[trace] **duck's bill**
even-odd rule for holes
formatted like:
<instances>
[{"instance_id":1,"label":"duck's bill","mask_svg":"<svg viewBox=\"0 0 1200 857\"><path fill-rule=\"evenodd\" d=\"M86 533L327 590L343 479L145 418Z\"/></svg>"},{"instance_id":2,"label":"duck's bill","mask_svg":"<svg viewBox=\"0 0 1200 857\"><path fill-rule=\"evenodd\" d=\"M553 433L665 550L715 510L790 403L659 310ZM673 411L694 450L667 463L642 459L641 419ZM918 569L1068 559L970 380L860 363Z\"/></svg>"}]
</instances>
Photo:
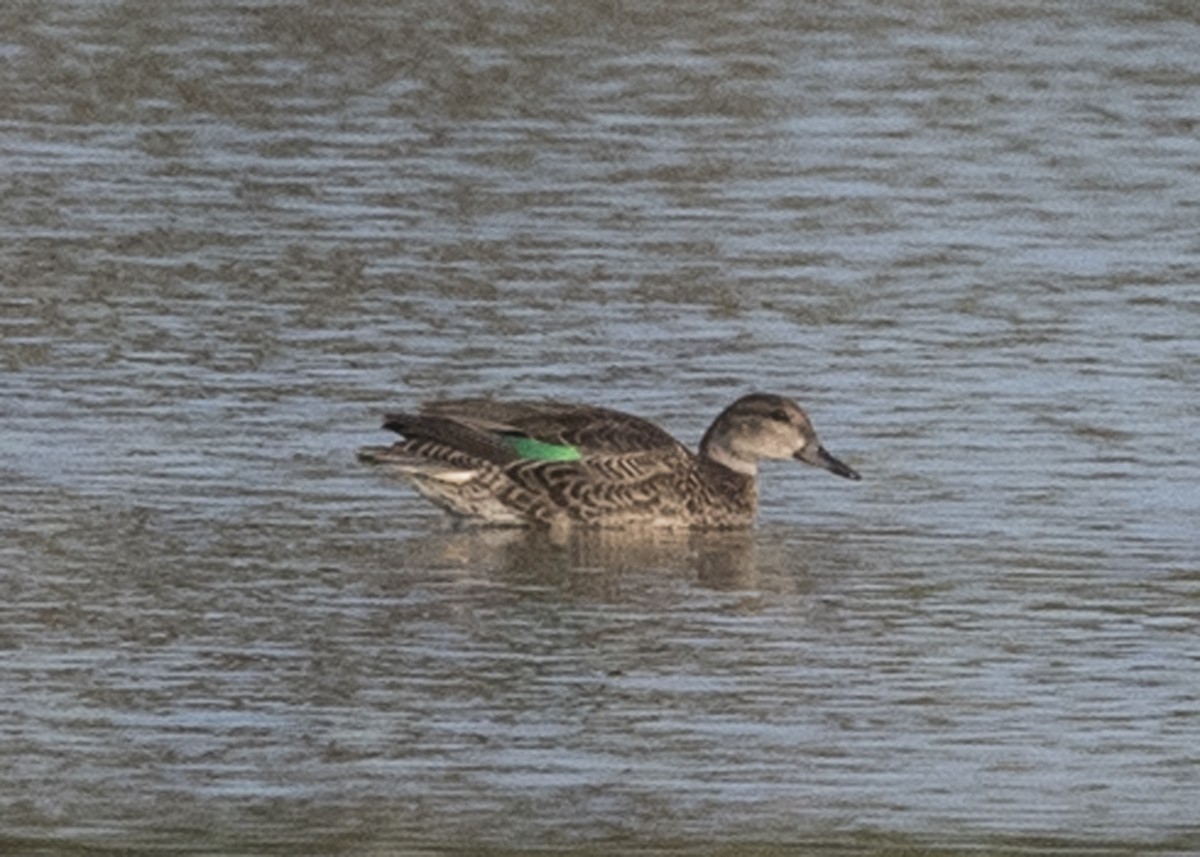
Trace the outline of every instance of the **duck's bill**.
<instances>
[{"instance_id":1,"label":"duck's bill","mask_svg":"<svg viewBox=\"0 0 1200 857\"><path fill-rule=\"evenodd\" d=\"M816 446L814 451L811 447L796 454L796 458L810 464L827 470L839 476L853 480L861 480L860 474L852 468L832 455L821 446Z\"/></svg>"}]
</instances>

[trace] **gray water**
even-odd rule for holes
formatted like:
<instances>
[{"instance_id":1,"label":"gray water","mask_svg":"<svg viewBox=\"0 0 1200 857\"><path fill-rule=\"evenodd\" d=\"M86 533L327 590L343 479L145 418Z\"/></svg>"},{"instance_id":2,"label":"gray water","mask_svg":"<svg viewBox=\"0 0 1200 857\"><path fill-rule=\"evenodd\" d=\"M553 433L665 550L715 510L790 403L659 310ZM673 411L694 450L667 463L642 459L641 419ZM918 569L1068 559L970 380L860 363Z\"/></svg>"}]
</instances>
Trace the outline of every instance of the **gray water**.
<instances>
[{"instance_id":1,"label":"gray water","mask_svg":"<svg viewBox=\"0 0 1200 857\"><path fill-rule=\"evenodd\" d=\"M454 4L197 2L24 2L0 9L0 442L0 852L19 854L92 850L390 854L425 850L782 853L1193 853L1200 850L1200 472L1196 452L1200 412L1200 17L1189 2ZM753 388L787 393L805 403L827 447L865 475L857 485L796 464L765 467L759 528L742 535L568 538L450 527L436 508L353 460L357 445L382 442L380 412L441 395L555 396L631 409L694 443L720 407Z\"/></svg>"}]
</instances>

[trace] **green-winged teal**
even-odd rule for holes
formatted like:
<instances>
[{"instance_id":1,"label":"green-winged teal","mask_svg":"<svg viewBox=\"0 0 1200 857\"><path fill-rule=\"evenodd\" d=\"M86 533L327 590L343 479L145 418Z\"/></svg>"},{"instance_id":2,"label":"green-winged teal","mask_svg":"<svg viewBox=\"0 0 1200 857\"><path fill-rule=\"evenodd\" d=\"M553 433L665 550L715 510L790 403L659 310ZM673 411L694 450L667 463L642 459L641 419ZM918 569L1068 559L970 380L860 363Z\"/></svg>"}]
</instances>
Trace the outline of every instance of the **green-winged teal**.
<instances>
[{"instance_id":1,"label":"green-winged teal","mask_svg":"<svg viewBox=\"0 0 1200 857\"><path fill-rule=\"evenodd\" d=\"M794 402L781 396L755 393L740 398L721 413L706 432L696 454L653 423L615 410L560 402L500 401L479 398L436 401L424 404L418 413L389 414L383 425L405 438L390 446L363 446L358 457L402 475L430 500L457 515L505 524L722 528L751 526L757 507L757 465L760 458L796 459L857 481L860 474L824 450L803 410Z\"/></svg>"}]
</instances>

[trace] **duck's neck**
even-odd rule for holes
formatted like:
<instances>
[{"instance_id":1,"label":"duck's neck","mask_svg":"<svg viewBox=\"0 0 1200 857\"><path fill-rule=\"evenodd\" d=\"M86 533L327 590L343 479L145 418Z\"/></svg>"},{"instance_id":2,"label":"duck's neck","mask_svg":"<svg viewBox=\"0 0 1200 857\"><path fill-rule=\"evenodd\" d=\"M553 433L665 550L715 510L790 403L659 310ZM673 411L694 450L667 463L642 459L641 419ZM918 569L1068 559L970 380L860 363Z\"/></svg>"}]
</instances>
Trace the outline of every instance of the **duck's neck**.
<instances>
[{"instance_id":1,"label":"duck's neck","mask_svg":"<svg viewBox=\"0 0 1200 857\"><path fill-rule=\"evenodd\" d=\"M701 460L710 462L721 466L722 468L753 480L757 477L758 469L757 459L749 459L738 456L731 450L720 444L708 442L707 437L701 446L700 453Z\"/></svg>"},{"instance_id":2,"label":"duck's neck","mask_svg":"<svg viewBox=\"0 0 1200 857\"><path fill-rule=\"evenodd\" d=\"M744 469L736 469L725 464L715 457L701 455L699 459L699 469L706 484L725 497L736 498L743 502L747 500L755 502L757 491L757 469L753 468L748 472Z\"/></svg>"}]
</instances>

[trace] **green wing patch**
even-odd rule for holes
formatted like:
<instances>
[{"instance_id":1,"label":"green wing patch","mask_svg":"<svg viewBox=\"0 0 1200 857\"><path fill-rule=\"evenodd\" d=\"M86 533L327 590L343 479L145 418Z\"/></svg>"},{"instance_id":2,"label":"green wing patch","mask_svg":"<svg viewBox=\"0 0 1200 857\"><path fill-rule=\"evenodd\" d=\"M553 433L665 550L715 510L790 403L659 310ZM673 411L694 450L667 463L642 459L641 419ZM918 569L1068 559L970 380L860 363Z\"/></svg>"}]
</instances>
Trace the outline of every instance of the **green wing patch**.
<instances>
[{"instance_id":1,"label":"green wing patch","mask_svg":"<svg viewBox=\"0 0 1200 857\"><path fill-rule=\"evenodd\" d=\"M504 439L517 455L524 459L551 461L573 461L580 460L582 456L578 449L574 446L562 444L554 444L519 435L507 435Z\"/></svg>"}]
</instances>

